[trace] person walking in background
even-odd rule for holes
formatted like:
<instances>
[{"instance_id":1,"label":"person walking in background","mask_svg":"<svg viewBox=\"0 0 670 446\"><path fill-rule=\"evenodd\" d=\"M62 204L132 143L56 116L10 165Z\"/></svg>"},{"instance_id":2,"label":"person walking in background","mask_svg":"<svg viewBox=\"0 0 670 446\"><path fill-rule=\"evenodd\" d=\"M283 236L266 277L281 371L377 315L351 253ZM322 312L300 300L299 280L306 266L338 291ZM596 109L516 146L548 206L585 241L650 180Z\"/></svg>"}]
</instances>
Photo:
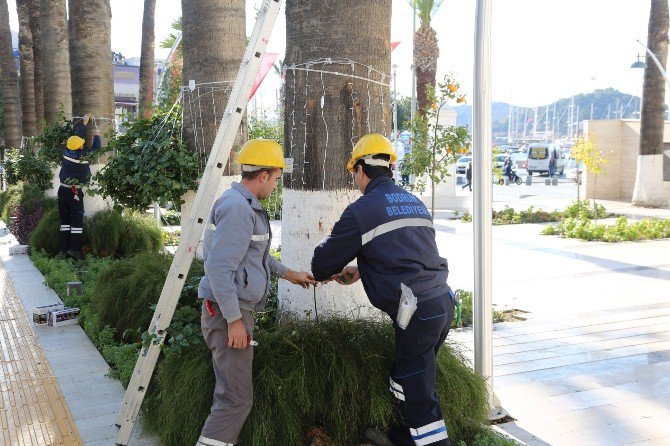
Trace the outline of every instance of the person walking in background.
<instances>
[{"instance_id":1,"label":"person walking in background","mask_svg":"<svg viewBox=\"0 0 670 446\"><path fill-rule=\"evenodd\" d=\"M471 192L472 190L472 185L471 187L472 177L472 163L471 160L468 164L466 171L466 184L462 186L462 189L465 189L465 187L468 187Z\"/></svg>"},{"instance_id":2,"label":"person walking in background","mask_svg":"<svg viewBox=\"0 0 670 446\"><path fill-rule=\"evenodd\" d=\"M86 128L91 117L90 113L75 125L75 135L69 137L63 151L61 167L59 174L60 186L57 193L60 225L59 239L61 252L64 256L78 259L82 259L84 204L84 195L82 187L89 183L91 175L89 161L92 151L101 148L101 140L97 130L94 131L94 139L90 148L86 148L85 141Z\"/></svg>"},{"instance_id":3,"label":"person walking in background","mask_svg":"<svg viewBox=\"0 0 670 446\"><path fill-rule=\"evenodd\" d=\"M553 177L555 173L556 169L556 158L552 155L549 160L548 164L549 172L549 177Z\"/></svg>"}]
</instances>

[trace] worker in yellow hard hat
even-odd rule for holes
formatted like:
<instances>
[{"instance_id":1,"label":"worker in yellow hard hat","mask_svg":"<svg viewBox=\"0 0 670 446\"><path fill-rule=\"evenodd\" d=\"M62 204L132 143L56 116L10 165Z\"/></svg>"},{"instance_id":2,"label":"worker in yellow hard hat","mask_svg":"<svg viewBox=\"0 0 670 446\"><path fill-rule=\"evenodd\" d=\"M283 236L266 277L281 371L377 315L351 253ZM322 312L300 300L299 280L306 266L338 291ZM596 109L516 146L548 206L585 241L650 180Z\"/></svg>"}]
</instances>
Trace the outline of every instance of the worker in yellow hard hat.
<instances>
[{"instance_id":1,"label":"worker in yellow hard hat","mask_svg":"<svg viewBox=\"0 0 670 446\"><path fill-rule=\"evenodd\" d=\"M86 128L93 114L89 113L75 124L75 134L69 137L66 142L66 146L63 150L61 168L59 174L60 186L58 190L58 202L60 225L59 237L61 253L65 256L81 260L82 255L84 204L84 195L82 187L89 183L91 174L89 160L91 152L101 147L101 141L97 131L94 131L94 137L91 147L86 147L85 140Z\"/></svg>"},{"instance_id":2,"label":"worker in yellow hard hat","mask_svg":"<svg viewBox=\"0 0 670 446\"><path fill-rule=\"evenodd\" d=\"M393 182L391 166L396 162L396 154L390 141L381 134L370 134L362 137L354 147L346 168L354 174L354 181L363 196L348 206L328 237L316 247L312 260L312 273L317 281L333 280L346 286L360 279L372 305L386 313L394 323L395 335L395 349L389 390L399 400L404 415L387 433L372 429L365 431L366 440L376 446L408 446L413 445L448 446L450 442L435 389L436 371L436 356L448 333L454 316L455 297L447 283L448 269L447 260L439 255L430 213L420 199ZM356 258L358 265L349 265Z\"/></svg>"},{"instance_id":3,"label":"worker in yellow hard hat","mask_svg":"<svg viewBox=\"0 0 670 446\"><path fill-rule=\"evenodd\" d=\"M200 283L198 294L203 301L201 323L204 339L212 352L216 383L211 411L203 427L197 445L233 445L251 409L253 396L252 375L254 312L264 309L270 286L270 273L306 288L317 283L310 273L292 271L270 255L271 237L269 217L259 200L267 198L275 189L286 165L281 147L276 141L255 139L247 142L240 150L236 160L241 165L242 179L222 194L213 205L207 224L203 242L205 274Z\"/></svg>"}]
</instances>

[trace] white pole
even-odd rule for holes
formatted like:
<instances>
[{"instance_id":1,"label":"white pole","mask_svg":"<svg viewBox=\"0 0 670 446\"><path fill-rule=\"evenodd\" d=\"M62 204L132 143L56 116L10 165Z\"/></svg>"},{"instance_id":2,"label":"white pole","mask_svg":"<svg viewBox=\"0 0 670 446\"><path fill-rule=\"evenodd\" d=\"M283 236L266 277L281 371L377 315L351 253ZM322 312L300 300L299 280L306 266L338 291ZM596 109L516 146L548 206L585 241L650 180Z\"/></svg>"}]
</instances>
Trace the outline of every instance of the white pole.
<instances>
[{"instance_id":1,"label":"white pole","mask_svg":"<svg viewBox=\"0 0 670 446\"><path fill-rule=\"evenodd\" d=\"M490 71L490 28L491 0L477 0L475 35L475 52L473 110L473 147L478 149L474 153L473 172L474 200L473 207L475 276L474 301L475 371L485 378L487 385L488 405L490 409L489 419L498 419L506 415L495 397L493 390L492 331L492 265L491 261L492 195L492 186L491 173L492 169Z\"/></svg>"},{"instance_id":2,"label":"white pole","mask_svg":"<svg viewBox=\"0 0 670 446\"><path fill-rule=\"evenodd\" d=\"M397 103L398 97L397 99L396 79L397 71L396 73L397 65L393 65L393 112L394 130L394 134L393 141L397 140L398 136L398 114Z\"/></svg>"},{"instance_id":3,"label":"white pole","mask_svg":"<svg viewBox=\"0 0 670 446\"><path fill-rule=\"evenodd\" d=\"M416 94L416 67L413 62L411 66L412 74L412 81L411 104L410 119L413 120L415 116L416 112L417 105L416 103L417 99ZM413 3L413 27L412 38L414 41L414 36L416 32L416 0ZM412 47L414 53L414 44Z\"/></svg>"}]
</instances>

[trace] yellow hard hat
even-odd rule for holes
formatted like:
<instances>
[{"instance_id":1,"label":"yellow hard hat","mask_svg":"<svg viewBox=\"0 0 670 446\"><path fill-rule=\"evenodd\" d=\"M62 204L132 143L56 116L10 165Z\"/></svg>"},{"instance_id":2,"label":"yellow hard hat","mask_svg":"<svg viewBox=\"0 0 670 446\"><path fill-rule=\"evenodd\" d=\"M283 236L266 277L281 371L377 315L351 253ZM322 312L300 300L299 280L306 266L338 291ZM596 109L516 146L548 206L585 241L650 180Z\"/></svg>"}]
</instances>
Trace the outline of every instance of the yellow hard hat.
<instances>
[{"instance_id":1,"label":"yellow hard hat","mask_svg":"<svg viewBox=\"0 0 670 446\"><path fill-rule=\"evenodd\" d=\"M69 137L67 141L67 149L72 150L77 150L81 149L85 142L86 141L82 138L78 136L74 135L74 136Z\"/></svg>"},{"instance_id":2,"label":"yellow hard hat","mask_svg":"<svg viewBox=\"0 0 670 446\"><path fill-rule=\"evenodd\" d=\"M382 165L382 164L375 163L382 160L374 160L374 162L370 162L373 155L385 154L390 156L390 164L394 164L397 159L397 155L389 139L378 133L374 133L363 136L354 147L351 158L347 164L347 168L350 172L354 173L354 165L358 159L366 157L366 164L375 165Z\"/></svg>"},{"instance_id":3,"label":"yellow hard hat","mask_svg":"<svg viewBox=\"0 0 670 446\"><path fill-rule=\"evenodd\" d=\"M243 145L237 157L237 162L243 165L243 171L252 171L257 169L253 168L245 169L244 166L253 166L257 168L279 168L284 169L288 166L286 166L282 147L276 141L264 139L252 139Z\"/></svg>"}]
</instances>

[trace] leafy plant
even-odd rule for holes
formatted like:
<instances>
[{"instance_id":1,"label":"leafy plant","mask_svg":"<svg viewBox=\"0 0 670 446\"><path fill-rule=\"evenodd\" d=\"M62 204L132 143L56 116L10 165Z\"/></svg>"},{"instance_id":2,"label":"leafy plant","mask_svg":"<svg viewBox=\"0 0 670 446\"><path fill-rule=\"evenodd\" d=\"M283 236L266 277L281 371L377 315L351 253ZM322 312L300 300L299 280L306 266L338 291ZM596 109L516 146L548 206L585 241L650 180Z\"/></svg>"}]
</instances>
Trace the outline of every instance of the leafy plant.
<instances>
[{"instance_id":1,"label":"leafy plant","mask_svg":"<svg viewBox=\"0 0 670 446\"><path fill-rule=\"evenodd\" d=\"M431 215L434 215L435 186L444 180L448 174L448 167L455 162L456 154L469 146L470 142L470 135L466 126L448 126L440 123L440 115L445 105L451 100L459 100L462 96L458 94L459 84L452 78L448 76L442 82L438 84L436 89L427 84L427 90L429 99L434 105L426 111L425 117L418 114L409 123L409 128L412 134L412 151L404 157L403 166L404 170L419 177L426 175L430 181L432 194ZM423 189L425 184L417 180L417 187Z\"/></svg>"},{"instance_id":2,"label":"leafy plant","mask_svg":"<svg viewBox=\"0 0 670 446\"><path fill-rule=\"evenodd\" d=\"M32 144L28 144L24 148L8 150L5 155L6 157L5 166L7 183L11 185L21 182L30 182L31 186L40 190L44 191L51 188L52 184L52 172L49 164L36 156L33 151Z\"/></svg>"},{"instance_id":3,"label":"leafy plant","mask_svg":"<svg viewBox=\"0 0 670 446\"><path fill-rule=\"evenodd\" d=\"M68 138L74 134L74 128L72 122L66 118L62 108L53 123L45 125L41 133L34 138L35 143L38 148L38 155L40 159L45 161L54 167L59 166L62 160L62 151L66 144Z\"/></svg>"},{"instance_id":4,"label":"leafy plant","mask_svg":"<svg viewBox=\"0 0 670 446\"><path fill-rule=\"evenodd\" d=\"M93 178L97 185L89 189L89 194L99 193L104 197L111 197L116 205L142 212L156 202L163 206L170 202L178 206L183 203L182 197L188 190L197 189L198 168L197 157L180 139L181 125L181 110L178 105L168 111L156 112L148 119L138 119L126 124L126 133L113 139L108 143L107 148L116 152L106 166L97 173Z\"/></svg>"},{"instance_id":5,"label":"leafy plant","mask_svg":"<svg viewBox=\"0 0 670 446\"><path fill-rule=\"evenodd\" d=\"M665 238L670 238L670 220L652 219L647 219L637 222L629 224L625 217L619 217L613 225L606 225L598 224L594 221L585 219L571 218L566 219L557 226L549 226L541 233L545 235L560 235L569 238L576 238L589 241L595 240L600 241L613 242L647 240Z\"/></svg>"},{"instance_id":6,"label":"leafy plant","mask_svg":"<svg viewBox=\"0 0 670 446\"><path fill-rule=\"evenodd\" d=\"M607 164L607 159L604 158L601 150L599 149L594 141L587 138L579 138L574 145L571 150L570 156L574 158L578 163L582 162L588 171L594 174L594 191L593 206L596 207L595 197L597 188L597 176L602 172L602 168ZM579 186L579 181L576 182Z\"/></svg>"}]
</instances>

